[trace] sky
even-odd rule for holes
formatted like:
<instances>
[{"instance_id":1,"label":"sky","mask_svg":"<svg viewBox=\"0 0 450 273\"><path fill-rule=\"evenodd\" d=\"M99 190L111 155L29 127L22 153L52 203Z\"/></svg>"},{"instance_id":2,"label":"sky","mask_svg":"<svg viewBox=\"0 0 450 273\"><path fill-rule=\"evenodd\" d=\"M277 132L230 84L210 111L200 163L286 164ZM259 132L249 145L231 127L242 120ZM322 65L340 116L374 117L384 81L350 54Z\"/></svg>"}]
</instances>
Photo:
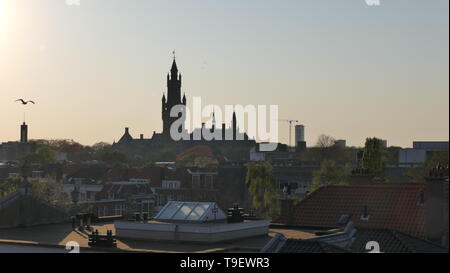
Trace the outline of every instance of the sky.
<instances>
[{"instance_id":1,"label":"sky","mask_svg":"<svg viewBox=\"0 0 450 273\"><path fill-rule=\"evenodd\" d=\"M190 0L0 0L0 142L19 140L19 125L26 119L32 139L70 139L89 145L102 141L111 143L121 137L126 126L135 138L142 132L147 137L162 130L161 111L161 98L166 89L166 76L172 63L172 51L176 50L178 67L183 76L182 91L186 92L189 105L194 97L201 97L203 104L279 105L279 119L295 119L305 126L305 137L309 147L314 145L320 133L346 140L348 145L363 146L366 137L379 137L388 141L388 145L410 147L413 141L449 141L449 2L445 0L381 0L379 6L368 6L364 0L282 0L230 0L224 1ZM279 122L280 142L288 143L288 122ZM37 105L23 106L14 102L18 98L33 99Z\"/></svg>"}]
</instances>

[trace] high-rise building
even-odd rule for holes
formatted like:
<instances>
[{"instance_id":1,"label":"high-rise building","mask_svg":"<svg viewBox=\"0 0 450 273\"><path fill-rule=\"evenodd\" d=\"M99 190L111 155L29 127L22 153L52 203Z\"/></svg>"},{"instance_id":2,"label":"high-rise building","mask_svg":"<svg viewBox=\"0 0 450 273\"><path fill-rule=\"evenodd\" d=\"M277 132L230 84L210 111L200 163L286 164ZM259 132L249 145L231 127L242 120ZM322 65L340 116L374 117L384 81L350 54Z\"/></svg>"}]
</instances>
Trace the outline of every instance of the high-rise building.
<instances>
[{"instance_id":1,"label":"high-rise building","mask_svg":"<svg viewBox=\"0 0 450 273\"><path fill-rule=\"evenodd\" d=\"M305 129L304 125L296 125L295 128L295 145L297 146L299 142L305 142Z\"/></svg>"}]
</instances>

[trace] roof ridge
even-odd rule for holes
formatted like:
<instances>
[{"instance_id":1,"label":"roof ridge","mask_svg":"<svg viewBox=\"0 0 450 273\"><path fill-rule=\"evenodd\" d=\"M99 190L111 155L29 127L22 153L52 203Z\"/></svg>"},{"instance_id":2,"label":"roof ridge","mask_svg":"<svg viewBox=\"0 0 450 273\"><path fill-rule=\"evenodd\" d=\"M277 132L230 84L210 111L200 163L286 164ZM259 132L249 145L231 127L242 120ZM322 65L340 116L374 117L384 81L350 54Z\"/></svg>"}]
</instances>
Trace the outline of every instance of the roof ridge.
<instances>
[{"instance_id":1,"label":"roof ridge","mask_svg":"<svg viewBox=\"0 0 450 273\"><path fill-rule=\"evenodd\" d=\"M326 188L329 187L328 185L326 186L320 187L314 191L309 194L297 203L295 207L297 207L311 198L315 195L316 195L321 191Z\"/></svg>"},{"instance_id":2,"label":"roof ridge","mask_svg":"<svg viewBox=\"0 0 450 273\"><path fill-rule=\"evenodd\" d=\"M406 247L413 252L414 252L404 241L399 235L407 237L412 239L422 241L420 242L426 243L432 245L436 247L443 248L445 248L438 244L428 240L424 238L413 236L408 234L401 231L396 230L392 229L391 231L395 234L396 238L398 238L405 246Z\"/></svg>"},{"instance_id":3,"label":"roof ridge","mask_svg":"<svg viewBox=\"0 0 450 273\"><path fill-rule=\"evenodd\" d=\"M320 247L321 247L321 248L325 253L329 253L328 252L324 247L329 247L341 250L349 253L351 252L350 250L343 247L341 247L337 245L332 244L324 241L322 241L318 240L320 241L316 241L314 242L318 242Z\"/></svg>"}]
</instances>

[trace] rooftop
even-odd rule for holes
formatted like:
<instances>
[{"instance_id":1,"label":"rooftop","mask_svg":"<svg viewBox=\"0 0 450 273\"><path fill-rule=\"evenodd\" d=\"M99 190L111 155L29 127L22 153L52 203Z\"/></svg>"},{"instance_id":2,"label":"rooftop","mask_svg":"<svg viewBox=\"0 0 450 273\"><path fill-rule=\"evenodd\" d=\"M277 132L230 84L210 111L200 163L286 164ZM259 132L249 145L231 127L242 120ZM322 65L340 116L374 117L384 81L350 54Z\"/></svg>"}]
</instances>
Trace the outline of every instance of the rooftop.
<instances>
[{"instance_id":1,"label":"rooftop","mask_svg":"<svg viewBox=\"0 0 450 273\"><path fill-rule=\"evenodd\" d=\"M315 235L304 232L286 229L270 230L266 236L260 236L219 243L200 243L156 241L149 241L125 239L117 239L117 249L111 248L106 249L98 248L92 248L88 246L88 233L73 230L70 223L46 225L33 227L9 229L0 229L0 252L59 252L64 249L67 242L72 241L76 241L80 246L81 252L136 252L159 253L214 253L231 252L235 253L239 252L256 253L260 251L274 236L280 232L288 237L293 236L297 238L308 238ZM91 226L102 234L106 234L106 230L112 230L114 235L116 232L114 225L111 221L110 223L99 223Z\"/></svg>"},{"instance_id":2,"label":"rooftop","mask_svg":"<svg viewBox=\"0 0 450 273\"><path fill-rule=\"evenodd\" d=\"M322 187L308 196L296 205L293 210L293 221L292 225L304 226L331 227L335 226L343 215L349 215L355 226L365 228L383 228L397 230L415 236L422 237L424 230L424 212L423 201L424 183L386 183L385 184L338 186L335 185Z\"/></svg>"}]
</instances>

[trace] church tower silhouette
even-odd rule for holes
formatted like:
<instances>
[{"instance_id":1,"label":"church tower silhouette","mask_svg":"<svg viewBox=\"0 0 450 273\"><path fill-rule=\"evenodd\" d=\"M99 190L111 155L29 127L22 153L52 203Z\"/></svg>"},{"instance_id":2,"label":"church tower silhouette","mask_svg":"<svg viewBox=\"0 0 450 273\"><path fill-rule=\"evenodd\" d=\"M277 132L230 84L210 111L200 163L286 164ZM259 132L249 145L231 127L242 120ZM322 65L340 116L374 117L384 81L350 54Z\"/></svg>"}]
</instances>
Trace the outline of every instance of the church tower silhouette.
<instances>
[{"instance_id":1,"label":"church tower silhouette","mask_svg":"<svg viewBox=\"0 0 450 273\"><path fill-rule=\"evenodd\" d=\"M172 124L181 117L181 113L176 117L170 117L170 113L172 108L177 105L182 105L186 106L186 97L185 93L182 99L181 97L181 93L182 77L178 70L176 62L175 57L174 58L170 72L167 76L167 99L164 93L162 99L162 109L163 131L163 135L170 136L170 129ZM179 131L183 130L180 126Z\"/></svg>"}]
</instances>

